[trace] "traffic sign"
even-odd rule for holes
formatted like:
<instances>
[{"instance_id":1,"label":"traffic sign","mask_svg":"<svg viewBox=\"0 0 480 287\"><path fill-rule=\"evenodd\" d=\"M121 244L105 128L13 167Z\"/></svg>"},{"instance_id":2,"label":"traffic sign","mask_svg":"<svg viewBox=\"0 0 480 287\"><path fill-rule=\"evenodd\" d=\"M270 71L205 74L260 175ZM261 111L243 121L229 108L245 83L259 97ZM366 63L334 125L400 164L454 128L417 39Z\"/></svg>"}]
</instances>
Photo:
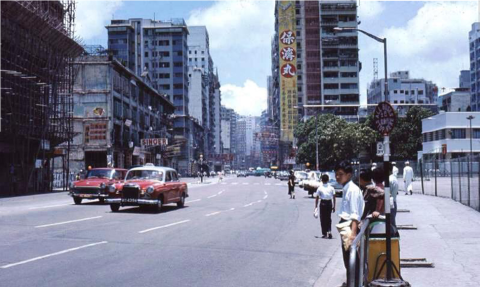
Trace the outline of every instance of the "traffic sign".
<instances>
[{"instance_id":1,"label":"traffic sign","mask_svg":"<svg viewBox=\"0 0 480 287\"><path fill-rule=\"evenodd\" d=\"M381 142L377 142L377 151L376 155L379 156L383 156L384 154L384 144Z\"/></svg>"},{"instance_id":2,"label":"traffic sign","mask_svg":"<svg viewBox=\"0 0 480 287\"><path fill-rule=\"evenodd\" d=\"M386 136L392 131L396 124L396 115L394 110L392 106L387 102L382 102L377 105L374 114L374 124L378 132L385 136Z\"/></svg>"}]
</instances>

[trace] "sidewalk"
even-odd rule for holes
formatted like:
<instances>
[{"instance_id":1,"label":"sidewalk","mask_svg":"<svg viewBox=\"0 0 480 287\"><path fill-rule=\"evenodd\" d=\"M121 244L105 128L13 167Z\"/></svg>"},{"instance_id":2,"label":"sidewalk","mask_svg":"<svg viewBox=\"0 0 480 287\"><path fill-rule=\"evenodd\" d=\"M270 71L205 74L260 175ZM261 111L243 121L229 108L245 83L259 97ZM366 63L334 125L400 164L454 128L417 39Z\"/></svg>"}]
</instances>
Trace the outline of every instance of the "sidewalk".
<instances>
[{"instance_id":1,"label":"sidewalk","mask_svg":"<svg viewBox=\"0 0 480 287\"><path fill-rule=\"evenodd\" d=\"M411 224L417 227L417 230L400 230L401 242L401 258L426 258L428 262L434 263L435 268L403 268L401 271L403 278L413 286L427 286L472 287L480 286L480 275L478 271L480 263L480 212L449 199L415 194L411 196L405 196L402 192L398 198L398 209L410 209L410 213L397 213L397 224L402 225ZM329 264L323 271L314 286L340 286L345 280L345 272L339 243L338 249Z\"/></svg>"}]
</instances>

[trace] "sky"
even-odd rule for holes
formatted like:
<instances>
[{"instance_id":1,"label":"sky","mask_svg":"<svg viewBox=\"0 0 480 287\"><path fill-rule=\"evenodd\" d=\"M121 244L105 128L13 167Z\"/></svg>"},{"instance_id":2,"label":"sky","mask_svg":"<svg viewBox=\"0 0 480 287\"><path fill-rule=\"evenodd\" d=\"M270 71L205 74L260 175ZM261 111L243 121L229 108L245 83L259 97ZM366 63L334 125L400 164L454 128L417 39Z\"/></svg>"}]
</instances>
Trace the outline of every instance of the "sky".
<instances>
[{"instance_id":1,"label":"sky","mask_svg":"<svg viewBox=\"0 0 480 287\"><path fill-rule=\"evenodd\" d=\"M271 72L271 39L274 33L274 0L182 1L123 1L119 0L103 1L79 0L77 4L76 19L76 35L83 44L100 44L107 48L107 33L105 26L113 19L146 18L161 20L168 20L172 18L184 18L188 25L205 25L209 33L211 53L220 78L223 105L234 109L238 114L258 116L267 108L267 77ZM469 33L472 23L479 20L478 1L377 1L357 0L359 21L359 28L382 38L387 37L388 59L388 73L408 69L412 78L422 78L435 82L440 90L458 87L458 79L461 70L469 69ZM366 88L373 78L373 59L378 58L378 77L382 78L384 74L383 45L360 33L359 38L360 60L362 64L360 75L360 85L361 103L366 104Z\"/></svg>"}]
</instances>

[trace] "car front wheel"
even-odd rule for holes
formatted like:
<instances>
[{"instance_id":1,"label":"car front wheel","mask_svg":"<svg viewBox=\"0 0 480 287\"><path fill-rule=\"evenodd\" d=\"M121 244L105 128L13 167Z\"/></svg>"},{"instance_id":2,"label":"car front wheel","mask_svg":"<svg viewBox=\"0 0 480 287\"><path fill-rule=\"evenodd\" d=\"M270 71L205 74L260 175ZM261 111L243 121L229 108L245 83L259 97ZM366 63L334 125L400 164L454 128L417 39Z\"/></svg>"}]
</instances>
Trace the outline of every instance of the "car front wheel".
<instances>
[{"instance_id":1,"label":"car front wheel","mask_svg":"<svg viewBox=\"0 0 480 287\"><path fill-rule=\"evenodd\" d=\"M177 207L179 208L183 208L185 204L185 194L183 193L181 197L179 202L177 202Z\"/></svg>"},{"instance_id":2,"label":"car front wheel","mask_svg":"<svg viewBox=\"0 0 480 287\"><path fill-rule=\"evenodd\" d=\"M82 198L76 197L72 198L74 199L74 203L77 205L81 204L82 200Z\"/></svg>"},{"instance_id":3,"label":"car front wheel","mask_svg":"<svg viewBox=\"0 0 480 287\"><path fill-rule=\"evenodd\" d=\"M99 203L104 204L105 203L105 199L103 198L99 198Z\"/></svg>"},{"instance_id":4,"label":"car front wheel","mask_svg":"<svg viewBox=\"0 0 480 287\"><path fill-rule=\"evenodd\" d=\"M110 204L111 211L114 212L118 212L120 207L120 205L118 204Z\"/></svg>"},{"instance_id":5,"label":"car front wheel","mask_svg":"<svg viewBox=\"0 0 480 287\"><path fill-rule=\"evenodd\" d=\"M162 211L163 203L162 199L160 198L158 198L158 202L154 207L154 212L159 213Z\"/></svg>"}]
</instances>

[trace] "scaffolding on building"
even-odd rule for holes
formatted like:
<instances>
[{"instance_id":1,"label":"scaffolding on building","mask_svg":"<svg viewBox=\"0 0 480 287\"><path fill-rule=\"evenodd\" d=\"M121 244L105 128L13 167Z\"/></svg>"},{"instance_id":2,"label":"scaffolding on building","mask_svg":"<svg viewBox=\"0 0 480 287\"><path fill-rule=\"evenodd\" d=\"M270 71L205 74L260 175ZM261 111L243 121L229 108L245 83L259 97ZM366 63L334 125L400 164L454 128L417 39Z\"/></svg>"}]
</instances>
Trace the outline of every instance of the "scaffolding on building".
<instances>
[{"instance_id":1,"label":"scaffolding on building","mask_svg":"<svg viewBox=\"0 0 480 287\"><path fill-rule=\"evenodd\" d=\"M0 196L10 196L49 191L53 190L53 158L59 156L63 158L63 186L68 187L69 175L68 165L69 144L73 136L73 104L72 91L75 73L72 63L74 58L82 53L83 49L74 39L75 1L4 1L1 6L1 93L0 160ZM58 145L66 142L66 150L59 149Z\"/></svg>"}]
</instances>

